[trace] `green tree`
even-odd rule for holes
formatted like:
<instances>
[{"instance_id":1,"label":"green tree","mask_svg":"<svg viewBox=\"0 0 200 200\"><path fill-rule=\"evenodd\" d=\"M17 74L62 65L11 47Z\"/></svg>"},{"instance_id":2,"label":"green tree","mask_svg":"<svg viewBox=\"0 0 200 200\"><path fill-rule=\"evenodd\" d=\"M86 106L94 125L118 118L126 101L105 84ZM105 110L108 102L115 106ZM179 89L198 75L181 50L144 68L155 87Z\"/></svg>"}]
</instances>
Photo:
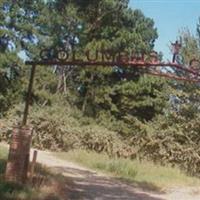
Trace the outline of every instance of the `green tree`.
<instances>
[{"instance_id":1,"label":"green tree","mask_svg":"<svg viewBox=\"0 0 200 200\"><path fill-rule=\"evenodd\" d=\"M166 101L165 95L161 92L165 89L165 84L158 79L149 78L148 76L143 77L141 71L134 68L117 66L112 68L108 66L108 68L100 67L93 67L93 69L80 69L72 84L67 84L76 86L75 89L82 89L82 93L76 99L76 104L81 107L83 112L89 116L98 117L103 110L119 120L123 119L125 116L130 115L137 118L142 121L151 120L156 114L161 113ZM157 37L156 29L154 27L154 23L152 19L146 18L140 10L134 10L128 7L128 1L100 0L96 2L92 1L86 1L82 2L76 1L70 1L77 5L79 11L78 15L83 21L82 27L83 32L77 45L81 45L81 50L89 50L95 54L95 50L110 49L115 53L121 51L131 52L132 51L145 53L149 53L153 48L154 42ZM77 96L77 91L73 91Z\"/></svg>"},{"instance_id":2,"label":"green tree","mask_svg":"<svg viewBox=\"0 0 200 200\"><path fill-rule=\"evenodd\" d=\"M79 1L75 0L63 1L59 0L55 1L42 1L42 0L31 2L26 0L24 1L7 1L2 2L2 17L4 17L3 26L6 27L3 31L9 31L9 44L13 45L13 52L16 58L20 61L17 56L19 52L25 52L29 59L38 59L39 54L41 49L45 48L64 49L78 52L78 55L85 51L90 50L91 54L95 52L95 50L110 49L115 53L124 51L129 53L133 50L137 53L149 53L153 48L154 42L157 37L157 33L152 19L145 17L140 10L134 10L128 7L128 0L118 0ZM142 122L153 119L156 114L163 112L166 96L163 91L165 88L165 82L155 78L150 78L142 75L142 71L134 68L118 66L105 68L95 66L92 68L74 67L66 66L62 72L65 76L63 85L67 88L68 99L74 104L81 108L84 113L93 117L99 117L102 112L109 113L110 117L114 117L118 120L122 120L128 116L135 117ZM55 88L54 81L47 86L44 82L37 79L35 93L38 98L41 93L48 101L48 94L43 94L43 88ZM46 71L45 77L53 80L51 72ZM38 67L38 73L45 74ZM51 89L49 95L56 91ZM45 98L41 101L45 102Z\"/></svg>"}]
</instances>

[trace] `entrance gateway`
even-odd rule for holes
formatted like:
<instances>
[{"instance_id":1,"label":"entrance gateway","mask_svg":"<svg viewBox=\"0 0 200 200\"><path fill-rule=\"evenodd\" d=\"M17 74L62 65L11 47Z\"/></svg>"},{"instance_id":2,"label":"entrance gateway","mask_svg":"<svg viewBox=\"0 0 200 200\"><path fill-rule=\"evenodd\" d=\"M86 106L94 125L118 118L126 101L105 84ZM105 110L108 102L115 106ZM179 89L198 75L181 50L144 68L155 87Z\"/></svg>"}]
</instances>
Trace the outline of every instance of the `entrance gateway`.
<instances>
[{"instance_id":1,"label":"entrance gateway","mask_svg":"<svg viewBox=\"0 0 200 200\"><path fill-rule=\"evenodd\" d=\"M158 53L154 51L147 55L142 53L135 53L134 51L130 53L125 51L123 52L119 52L108 50L97 50L94 52L86 51L78 57L76 51L69 51L61 49L43 49L40 53L40 59L35 61L28 61L24 64L32 66L31 71L29 82L28 89L22 123L21 125L13 128L12 136L9 153L5 176L6 180L19 183L25 183L27 179L29 160L32 132L32 128L27 125L27 121L34 79L35 71L37 65L44 66L54 66L52 65L61 66L68 66L66 65L75 66L90 67L94 66L113 67L130 67L143 70L142 72L150 75L162 77L182 81L186 81L196 83L200 83L200 61L195 59L191 60L188 66L183 65L181 62L181 57L179 54L179 50L181 46L176 42L172 44L174 50L172 62L160 62L158 57ZM181 75L176 74L177 70L178 71Z\"/></svg>"}]
</instances>

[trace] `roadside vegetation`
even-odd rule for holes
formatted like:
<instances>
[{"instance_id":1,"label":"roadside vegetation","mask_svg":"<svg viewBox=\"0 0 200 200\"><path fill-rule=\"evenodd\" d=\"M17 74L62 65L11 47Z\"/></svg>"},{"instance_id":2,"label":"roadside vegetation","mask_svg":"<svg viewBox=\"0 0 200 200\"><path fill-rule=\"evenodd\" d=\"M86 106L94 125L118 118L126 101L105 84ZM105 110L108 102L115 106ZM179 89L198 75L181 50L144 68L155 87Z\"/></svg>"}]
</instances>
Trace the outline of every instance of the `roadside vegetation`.
<instances>
[{"instance_id":1,"label":"roadside vegetation","mask_svg":"<svg viewBox=\"0 0 200 200\"><path fill-rule=\"evenodd\" d=\"M52 173L46 168L39 165L36 166L36 173L32 181L30 181L25 185L21 185L14 183L5 182L4 179L5 168L7 159L8 151L8 150L5 146L0 144L0 199L3 200L63 200L64 196L62 196L64 190L64 186L67 182L67 180L63 177L61 175L57 175ZM67 197L67 191L65 194L65 198Z\"/></svg>"},{"instance_id":2,"label":"roadside vegetation","mask_svg":"<svg viewBox=\"0 0 200 200\"><path fill-rule=\"evenodd\" d=\"M100 154L89 151L85 151L77 150L75 151L70 151L66 153L64 152L57 153L53 153L53 155L62 159L66 160L70 160L84 166L88 167L92 169L112 175L116 178L120 178L125 181L126 180L131 182L132 184L152 190L170 188L176 186L195 186L200 185L200 179L188 176L179 169L177 167L163 166L147 161L132 160L128 159L118 158L112 158L105 154Z\"/></svg>"},{"instance_id":3,"label":"roadside vegetation","mask_svg":"<svg viewBox=\"0 0 200 200\"><path fill-rule=\"evenodd\" d=\"M200 178L200 87L199 83L180 82L176 80L168 80L145 75L145 71L140 68L117 66L111 67L95 66L91 67L71 66L37 66L34 82L34 87L31 97L28 125L34 126L33 144L35 148L69 152L74 149L77 153L77 161L82 152L86 159L90 155L95 157L93 165L107 171L112 171L118 175L135 180L142 181L142 173L146 174L146 180L162 185L162 179L166 184L168 175L174 177L174 182L185 182L191 183L184 174ZM41 49L52 49L45 56L45 60L51 60L58 50L71 51L76 51L78 58L87 59L86 52L90 51L90 59L94 59L96 50L106 49L115 52L125 52L131 54L133 50L136 55L145 54L145 60L150 60L149 56L154 49L154 44L159 34L152 19L148 18L139 10L129 7L129 0L86 0L82 1L78 0L30 1L10 1L1 0L0 6L0 141L10 142L13 124L21 123L30 72L30 68L24 64L24 60L39 60ZM200 59L200 22L193 22L197 24L197 36L191 35L189 30L183 30L180 35L182 42L182 48L180 53L183 58L180 63L187 66L193 58ZM174 70L175 75L188 77L188 75L178 70ZM152 176L147 172L145 165L152 167ZM5 158L2 159L1 172L5 167ZM152 163L159 166L160 177ZM103 59L107 60L113 56L107 53ZM199 63L192 68L196 71L200 70ZM158 53L158 60L162 61L162 53ZM105 161L105 164L99 163L97 159ZM85 149L94 153L84 153ZM28 189L28 193L36 190ZM119 55L116 59L121 59ZM138 165L138 169L133 167Z\"/></svg>"}]
</instances>

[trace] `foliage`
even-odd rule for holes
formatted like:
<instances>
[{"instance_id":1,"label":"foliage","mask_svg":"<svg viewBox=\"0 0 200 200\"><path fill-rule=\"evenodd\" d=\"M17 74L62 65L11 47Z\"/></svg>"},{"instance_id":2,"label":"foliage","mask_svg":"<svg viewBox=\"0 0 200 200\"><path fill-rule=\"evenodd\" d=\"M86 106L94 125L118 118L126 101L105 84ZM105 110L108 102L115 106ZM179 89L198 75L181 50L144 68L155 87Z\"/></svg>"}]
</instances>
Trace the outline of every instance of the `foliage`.
<instances>
[{"instance_id":1,"label":"foliage","mask_svg":"<svg viewBox=\"0 0 200 200\"><path fill-rule=\"evenodd\" d=\"M200 162L199 139L199 123L197 117L197 121L193 120L183 123L182 119L178 116L170 115L171 119L168 119L161 117L152 123L151 125L154 132L151 134L136 135L130 139L129 145L133 145L138 147L137 152L138 157L141 159L153 160L154 162L159 163L163 165L169 164L172 166L178 166L189 174L199 176L199 166Z\"/></svg>"},{"instance_id":2,"label":"foliage","mask_svg":"<svg viewBox=\"0 0 200 200\"><path fill-rule=\"evenodd\" d=\"M181 34L182 44L181 53L184 58L184 62L187 64L189 64L190 60L193 59L199 59L199 52L200 54L199 49L200 51L198 40L194 35L192 35L190 31L186 29L186 30L181 31L180 36Z\"/></svg>"},{"instance_id":3,"label":"foliage","mask_svg":"<svg viewBox=\"0 0 200 200\"><path fill-rule=\"evenodd\" d=\"M199 140L199 97L199 84L193 84L181 82L173 81L174 82L169 82L168 91L170 95L170 99L168 107L165 108L165 115L158 115L147 125L151 128L143 134L133 136L129 145L139 146L138 154L141 159L146 158L162 164L170 163L172 166L176 165L188 172L190 174L199 176L199 172L198 167L200 163ZM189 65L189 61L194 58L199 59L199 38L192 36L188 30L184 30L181 34L182 42L182 49L181 54L185 60L184 61L186 66ZM195 70L199 70L196 67Z\"/></svg>"},{"instance_id":4,"label":"foliage","mask_svg":"<svg viewBox=\"0 0 200 200\"><path fill-rule=\"evenodd\" d=\"M189 177L182 172L177 168L172 168L168 166L164 167L154 163L147 161L132 160L128 159L118 158L109 157L108 155L104 154L98 154L92 151L75 150L77 151L74 151L54 153L55 156L65 160L66 159L70 160L91 168L97 170L105 172L130 181L134 184L140 186L140 187L144 186L146 189L157 190L164 187L170 187L180 185L196 185L199 183L199 179Z\"/></svg>"},{"instance_id":5,"label":"foliage","mask_svg":"<svg viewBox=\"0 0 200 200\"><path fill-rule=\"evenodd\" d=\"M40 148L46 148L54 150L87 149L106 153L114 157L149 159L159 163L177 165L192 174L199 174L199 117L200 99L199 86L175 81L168 81L158 78L153 78L143 74L144 71L135 68L118 66L112 67L104 67L98 66L88 67L54 66L43 67L37 65L33 92L31 96L31 113L29 123L35 127L35 132L33 138L33 146ZM124 51L129 53L133 50L137 53L148 53L153 50L155 41L158 36L153 20L144 16L141 11L129 8L127 0L108 0L88 1L73 0L65 1L61 0L49 1L40 0L31 2L27 1L0 1L0 115L3 126L0 131L0 140L9 140L13 123L20 123L23 113L23 105L26 95L26 91L30 69L24 65L23 59L38 59L41 48L53 48L52 55L57 51L53 50L62 49L77 53L79 58L85 58L83 52L90 50L91 56L95 56L95 50L111 49L115 53ZM182 39L182 55L187 66L190 59L199 58L199 49L200 39L191 35L187 30L181 33ZM174 98L179 100L175 103L171 102Z\"/></svg>"},{"instance_id":6,"label":"foliage","mask_svg":"<svg viewBox=\"0 0 200 200\"><path fill-rule=\"evenodd\" d=\"M20 185L15 183L7 182L4 181L4 175L6 164L6 160L8 152L7 146L0 144L0 198L4 200L47 200L45 199L52 200L59 200L63 199L62 196L63 191L59 191L63 189L62 185L64 185L66 181L61 175L54 174L44 167L39 164L38 163L35 167L35 173L36 175L34 176L32 181L25 185ZM45 181L40 181L41 177L44 177ZM65 197L66 199L66 195L65 193Z\"/></svg>"}]
</instances>

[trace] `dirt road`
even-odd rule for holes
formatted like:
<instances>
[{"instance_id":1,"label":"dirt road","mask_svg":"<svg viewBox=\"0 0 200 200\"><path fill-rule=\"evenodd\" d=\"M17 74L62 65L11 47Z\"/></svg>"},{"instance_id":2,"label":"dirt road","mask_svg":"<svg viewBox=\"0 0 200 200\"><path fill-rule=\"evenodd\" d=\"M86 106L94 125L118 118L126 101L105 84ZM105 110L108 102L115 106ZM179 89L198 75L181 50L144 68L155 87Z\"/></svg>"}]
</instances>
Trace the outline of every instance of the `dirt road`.
<instances>
[{"instance_id":1,"label":"dirt road","mask_svg":"<svg viewBox=\"0 0 200 200\"><path fill-rule=\"evenodd\" d=\"M73 180L73 185L67 195L66 200L200 200L200 188L172 188L162 192L157 190L153 192L147 190L140 185L136 185L124 182L107 176L85 168L73 163L55 158L51 153L39 151L38 157L38 161L43 164L69 178ZM68 189L69 187L67 184L66 186Z\"/></svg>"}]
</instances>

